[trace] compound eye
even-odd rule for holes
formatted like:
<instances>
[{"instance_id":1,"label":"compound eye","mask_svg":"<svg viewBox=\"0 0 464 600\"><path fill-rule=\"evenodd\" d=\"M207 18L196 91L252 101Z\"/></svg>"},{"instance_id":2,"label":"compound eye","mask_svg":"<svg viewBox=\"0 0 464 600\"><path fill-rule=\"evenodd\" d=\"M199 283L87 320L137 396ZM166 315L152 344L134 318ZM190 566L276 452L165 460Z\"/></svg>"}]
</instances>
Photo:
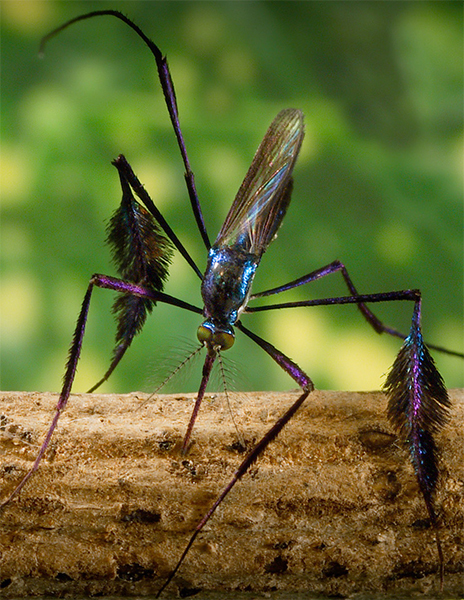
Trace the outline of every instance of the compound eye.
<instances>
[{"instance_id":1,"label":"compound eye","mask_svg":"<svg viewBox=\"0 0 464 600\"><path fill-rule=\"evenodd\" d=\"M219 346L221 350L226 350L232 347L234 343L235 339L233 335L229 333L225 332L217 332L214 336L214 340L213 342L215 346Z\"/></svg>"},{"instance_id":2,"label":"compound eye","mask_svg":"<svg viewBox=\"0 0 464 600\"><path fill-rule=\"evenodd\" d=\"M197 332L197 337L201 344L210 344L213 337L213 332L209 328L202 325L198 327Z\"/></svg>"},{"instance_id":3,"label":"compound eye","mask_svg":"<svg viewBox=\"0 0 464 600\"><path fill-rule=\"evenodd\" d=\"M224 350L231 348L234 343L235 339L233 334L223 331L215 331L204 325L200 325L197 330L197 337L200 342L208 347L210 350L214 351L215 349Z\"/></svg>"}]
</instances>

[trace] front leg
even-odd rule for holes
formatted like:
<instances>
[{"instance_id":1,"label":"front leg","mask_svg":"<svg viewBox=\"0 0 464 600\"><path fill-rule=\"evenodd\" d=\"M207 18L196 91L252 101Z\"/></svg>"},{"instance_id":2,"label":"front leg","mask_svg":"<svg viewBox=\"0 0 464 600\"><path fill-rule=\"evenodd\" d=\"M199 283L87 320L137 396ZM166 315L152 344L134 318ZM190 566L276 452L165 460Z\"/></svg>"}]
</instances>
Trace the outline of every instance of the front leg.
<instances>
[{"instance_id":1,"label":"front leg","mask_svg":"<svg viewBox=\"0 0 464 600\"><path fill-rule=\"evenodd\" d=\"M74 333L70 349L61 391L54 417L32 467L5 501L0 504L0 513L21 490L29 479L37 469L42 458L46 451L61 414L65 408L69 398L74 380L82 347L92 293L95 286L109 289L152 301L157 300L183 307L201 313L201 310L169 296L116 278L98 274L94 274L90 280L81 308Z\"/></svg>"}]
</instances>

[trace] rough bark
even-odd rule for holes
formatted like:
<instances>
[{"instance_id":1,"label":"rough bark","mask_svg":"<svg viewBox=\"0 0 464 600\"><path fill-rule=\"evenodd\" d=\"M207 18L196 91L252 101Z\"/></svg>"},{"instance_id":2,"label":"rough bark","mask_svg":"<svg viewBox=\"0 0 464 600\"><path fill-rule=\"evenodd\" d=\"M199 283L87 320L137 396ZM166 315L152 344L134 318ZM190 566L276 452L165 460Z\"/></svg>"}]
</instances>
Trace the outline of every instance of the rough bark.
<instances>
[{"instance_id":1,"label":"rough bark","mask_svg":"<svg viewBox=\"0 0 464 600\"><path fill-rule=\"evenodd\" d=\"M197 540L166 596L198 590L302 591L346 596L353 593L384 590L396 593L419 591L434 598L439 588L435 538L405 450L386 419L386 399L382 393L313 392L296 415L225 500ZM175 564L198 521L228 481L244 456L224 396L207 396L193 433L193 444L185 457L179 451L193 402L193 395L155 396L144 404L145 394L119 395L73 395L39 469L17 498L0 514L0 595L14 597L30 594L153 594ZM453 406L451 421L438 437L442 475L436 499L446 566L445 590L456 597L463 591L464 453L464 390L451 390ZM7 392L0 397L0 499L4 499L28 469L53 416L57 395ZM297 397L299 392L232 394L231 403L237 425L250 448Z\"/></svg>"}]
</instances>

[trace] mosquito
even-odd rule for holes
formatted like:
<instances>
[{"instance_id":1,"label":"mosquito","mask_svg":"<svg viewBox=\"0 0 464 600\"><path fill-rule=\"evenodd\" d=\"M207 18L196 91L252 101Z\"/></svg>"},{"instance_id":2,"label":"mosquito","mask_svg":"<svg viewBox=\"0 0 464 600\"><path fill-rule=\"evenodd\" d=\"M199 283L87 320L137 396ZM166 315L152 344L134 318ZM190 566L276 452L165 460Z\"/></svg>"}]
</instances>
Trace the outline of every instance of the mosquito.
<instances>
[{"instance_id":1,"label":"mosquito","mask_svg":"<svg viewBox=\"0 0 464 600\"><path fill-rule=\"evenodd\" d=\"M185 169L185 181L196 224L208 254L206 269L203 273L156 206L122 154L112 162L118 171L123 200L108 224L108 239L119 276L92 274L81 308L70 349L61 392L54 417L32 467L0 507L4 508L20 491L38 467L69 398L81 352L92 294L95 288L105 288L118 293L113 307L117 324L116 341L110 366L100 381L92 387L92 392L108 379L143 326L148 315L159 301L195 313L203 317L196 333L199 343L206 352L198 393L182 446L182 453L187 453L196 420L215 362L234 345L236 328L261 347L300 387L302 393L246 456L229 482L196 527L181 556L158 593L158 597L176 575L198 535L229 492L290 420L315 388L311 378L291 359L242 323L242 314L294 307L355 304L370 326L378 333L384 333L403 339L403 344L386 380L385 389L389 397L388 416L409 447L410 456L436 539L441 585L444 577L444 562L434 501L439 472L434 434L446 424L450 404L445 385L423 340L421 332L421 292L415 289L368 294L358 293L343 262L336 261L285 284L257 293L252 293L253 280L263 255L277 233L290 203L293 184L292 174L304 136L304 115L299 109L284 109L274 118L258 149L213 245L208 235L180 126L175 92L167 61L158 47L128 17L115 10L101 10L78 16L51 32L42 41L41 52L49 40L74 23L98 16L112 16L126 23L143 41L154 56L162 89ZM248 304L257 299L275 295L339 272L350 293L346 296L253 306ZM168 275L171 256L177 249L200 279L203 309L163 292ZM366 304L407 300L414 304L409 335L383 324ZM430 344L433 349L460 357L464 355Z\"/></svg>"}]
</instances>

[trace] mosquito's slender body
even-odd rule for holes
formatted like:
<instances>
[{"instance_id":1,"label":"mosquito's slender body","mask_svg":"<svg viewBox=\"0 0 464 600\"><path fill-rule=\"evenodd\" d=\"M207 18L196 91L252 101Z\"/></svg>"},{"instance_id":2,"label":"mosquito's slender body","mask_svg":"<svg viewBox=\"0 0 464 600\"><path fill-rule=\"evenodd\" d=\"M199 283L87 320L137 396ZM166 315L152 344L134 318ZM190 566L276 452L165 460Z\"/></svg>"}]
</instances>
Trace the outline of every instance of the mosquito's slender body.
<instances>
[{"instance_id":1,"label":"mosquito's slender body","mask_svg":"<svg viewBox=\"0 0 464 600\"><path fill-rule=\"evenodd\" d=\"M299 110L288 109L281 112L274 121L257 151L254 160L220 231L214 244L209 251L207 266L201 288L206 320L201 328L233 335L233 327L248 304L253 279L261 258L280 226L290 201L291 183L291 174L304 136L303 115Z\"/></svg>"},{"instance_id":2,"label":"mosquito's slender body","mask_svg":"<svg viewBox=\"0 0 464 600\"><path fill-rule=\"evenodd\" d=\"M263 254L277 233L290 201L292 189L292 173L304 135L303 114L297 109L285 109L277 115L261 143L215 242L210 244L180 127L174 89L166 59L155 44L129 19L117 11L104 10L77 17L50 33L43 41L43 45L53 36L75 22L97 16L110 15L124 21L147 44L155 59L167 106L184 163L186 184L196 223L209 255L204 275L151 199L122 154L113 163L118 170L122 189L122 203L110 221L108 238L121 279L96 273L91 277L77 322L56 413L39 453L30 470L0 507L4 508L22 488L38 466L69 397L81 351L92 293L95 287L111 289L119 294L114 305L118 325L113 358L108 370L91 392L111 375L158 301L204 316L196 334L206 353L202 376L196 401L183 443L183 452L187 451L194 424L217 356L234 345L235 327L257 343L301 387L301 394L248 454L220 495L198 524L179 560L159 592L172 580L204 525L236 483L294 415L314 388L313 382L303 370L274 346L251 331L240 320L245 313L289 307L341 304L356 304L363 316L375 331L402 338L404 342L387 380L386 389L390 396L389 417L407 441L417 477L436 536L441 578L443 583L444 564L433 500L438 477L436 450L433 434L446 422L449 401L444 384L422 339L420 328L421 296L417 289L367 294L358 293L343 263L336 261L285 284L254 294L250 293L254 277ZM250 301L279 293L340 271L349 291L348 296L248 307ZM203 309L163 292L173 249L178 250L201 280ZM414 307L410 333L406 336L381 322L365 304L401 300L413 301ZM429 346L441 351L462 356L437 346Z\"/></svg>"},{"instance_id":3,"label":"mosquito's slender body","mask_svg":"<svg viewBox=\"0 0 464 600\"><path fill-rule=\"evenodd\" d=\"M207 265L201 287L201 293L204 304L203 312L205 320L197 331L198 340L206 346L208 355L204 366L201 386L183 444L183 450L186 450L214 360L219 351L229 349L234 343L234 327L247 306L255 273L263 254L274 237L282 221L289 203L292 184L291 174L304 136L303 114L298 110L288 109L281 112L274 120L256 153L254 159L213 246L209 250Z\"/></svg>"}]
</instances>

